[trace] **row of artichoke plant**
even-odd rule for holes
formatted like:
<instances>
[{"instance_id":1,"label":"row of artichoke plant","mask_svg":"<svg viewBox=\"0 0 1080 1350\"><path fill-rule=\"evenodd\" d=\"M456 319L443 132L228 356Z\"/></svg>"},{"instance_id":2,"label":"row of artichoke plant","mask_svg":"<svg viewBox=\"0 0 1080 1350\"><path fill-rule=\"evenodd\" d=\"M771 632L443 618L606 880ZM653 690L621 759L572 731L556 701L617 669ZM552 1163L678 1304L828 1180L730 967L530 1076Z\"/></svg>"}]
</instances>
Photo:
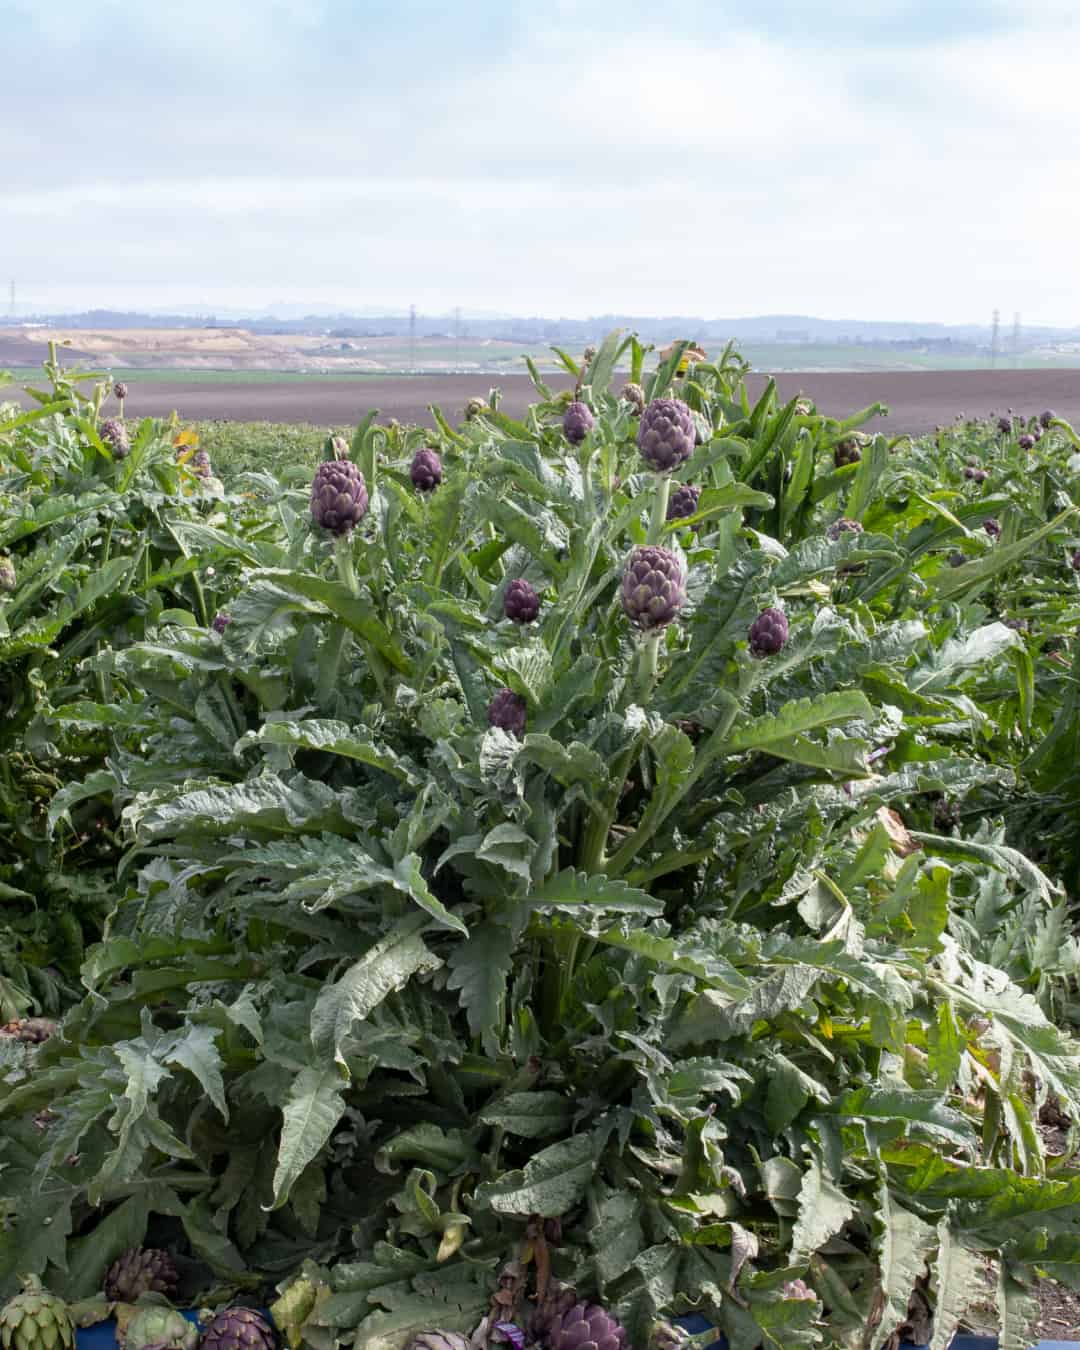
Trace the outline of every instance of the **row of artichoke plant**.
<instances>
[{"instance_id":1,"label":"row of artichoke plant","mask_svg":"<svg viewBox=\"0 0 1080 1350\"><path fill-rule=\"evenodd\" d=\"M1043 933L1065 922L1060 886L1008 840L1008 810L1054 725L1033 694L1063 677L995 600L1039 568L1072 587L1073 503L1063 467L1073 433L1054 419L1039 449L1044 477L967 479L943 443L932 485L919 446L860 433L877 406L841 423L768 388L753 405L735 352L691 364L681 343L646 376L641 345L612 334L557 395L536 375L538 402L518 421L487 400L455 429L436 411L437 433L363 422L351 444L332 441L307 493L257 472L196 520L164 508L163 525L217 605L160 608L140 632L80 653L77 696L50 706L45 725L96 747L95 768L54 795L47 825L62 840L85 803L108 803L123 846L107 930L81 966L85 995L46 1042L5 1050L0 1095L0 1193L10 1217L0 1241L0 1279L36 1272L69 1301L91 1298L112 1262L142 1243L181 1256L204 1288L256 1298L277 1284L276 1321L292 1344L674 1346L673 1315L697 1310L741 1347L870 1347L927 1330L945 1346L993 1254L1005 1347L1026 1343L1037 1273L1075 1270L1080 1179L1068 1156L1047 1159L1036 1124L1043 1103L1080 1111L1073 1044L1048 1019L1071 972L1000 944L1010 912ZM1067 605L1056 605L1057 637L1072 638Z\"/></svg>"}]
</instances>

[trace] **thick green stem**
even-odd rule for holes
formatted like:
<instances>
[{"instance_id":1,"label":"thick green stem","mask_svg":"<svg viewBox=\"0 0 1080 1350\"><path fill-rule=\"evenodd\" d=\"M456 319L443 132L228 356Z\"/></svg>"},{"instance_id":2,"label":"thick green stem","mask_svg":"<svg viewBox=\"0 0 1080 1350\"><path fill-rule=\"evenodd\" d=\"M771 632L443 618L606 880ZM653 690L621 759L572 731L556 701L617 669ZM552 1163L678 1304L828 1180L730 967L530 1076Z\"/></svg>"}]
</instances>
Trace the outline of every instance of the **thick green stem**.
<instances>
[{"instance_id":1,"label":"thick green stem","mask_svg":"<svg viewBox=\"0 0 1080 1350\"><path fill-rule=\"evenodd\" d=\"M638 748L636 739L616 760L611 771L611 788L608 800L604 805L593 810L583 834L579 857L579 866L589 875L604 873L607 865L605 851L610 828L617 812L624 782Z\"/></svg>"},{"instance_id":2,"label":"thick green stem","mask_svg":"<svg viewBox=\"0 0 1080 1350\"><path fill-rule=\"evenodd\" d=\"M663 535L670 496L671 486L671 474L657 475L657 485L652 507L648 536L648 545L658 545Z\"/></svg>"},{"instance_id":3,"label":"thick green stem","mask_svg":"<svg viewBox=\"0 0 1080 1350\"><path fill-rule=\"evenodd\" d=\"M345 646L349 633L343 624L336 623L320 656L316 696L319 707L328 708L337 685ZM334 546L336 570L342 583L355 597L359 593L352 557L352 544L351 533L336 537Z\"/></svg>"},{"instance_id":4,"label":"thick green stem","mask_svg":"<svg viewBox=\"0 0 1080 1350\"><path fill-rule=\"evenodd\" d=\"M644 706L647 702L656 681L658 672L659 648L663 632L656 632L650 634L643 639L638 658L638 667L634 690L635 701Z\"/></svg>"}]
</instances>

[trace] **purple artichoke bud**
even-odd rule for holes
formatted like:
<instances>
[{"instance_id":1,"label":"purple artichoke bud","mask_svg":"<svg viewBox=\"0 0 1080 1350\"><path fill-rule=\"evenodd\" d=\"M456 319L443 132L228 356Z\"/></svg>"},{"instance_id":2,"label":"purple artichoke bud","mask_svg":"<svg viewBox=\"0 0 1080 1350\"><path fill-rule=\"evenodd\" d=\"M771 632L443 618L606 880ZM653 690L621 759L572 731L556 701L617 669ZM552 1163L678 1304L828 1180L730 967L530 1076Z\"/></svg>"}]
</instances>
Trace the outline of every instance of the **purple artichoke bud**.
<instances>
[{"instance_id":1,"label":"purple artichoke bud","mask_svg":"<svg viewBox=\"0 0 1080 1350\"><path fill-rule=\"evenodd\" d=\"M1030 450L1034 448L1035 444L1035 439L1033 435L1029 434L1023 434L1018 439L1018 446L1024 450Z\"/></svg>"},{"instance_id":2,"label":"purple artichoke bud","mask_svg":"<svg viewBox=\"0 0 1080 1350\"><path fill-rule=\"evenodd\" d=\"M234 1306L220 1311L203 1330L199 1340L199 1350L275 1350L276 1336L272 1325L257 1312L250 1308Z\"/></svg>"},{"instance_id":3,"label":"purple artichoke bud","mask_svg":"<svg viewBox=\"0 0 1080 1350\"><path fill-rule=\"evenodd\" d=\"M219 612L214 617L211 624L213 631L219 634L224 634L227 627L232 621L231 616L223 612Z\"/></svg>"},{"instance_id":4,"label":"purple artichoke bud","mask_svg":"<svg viewBox=\"0 0 1080 1350\"><path fill-rule=\"evenodd\" d=\"M595 419L589 408L583 402L575 401L570 403L564 414L562 426L563 432L569 442L575 445L582 443L589 432L595 424Z\"/></svg>"},{"instance_id":5,"label":"purple artichoke bud","mask_svg":"<svg viewBox=\"0 0 1080 1350\"><path fill-rule=\"evenodd\" d=\"M539 595L532 585L525 579L515 579L509 583L504 594L504 612L507 618L521 624L531 623L536 620L540 607Z\"/></svg>"},{"instance_id":6,"label":"purple artichoke bud","mask_svg":"<svg viewBox=\"0 0 1080 1350\"><path fill-rule=\"evenodd\" d=\"M1000 416L997 421L998 429L1004 434L1008 434L1012 432L1013 426L1011 418L1004 416Z\"/></svg>"},{"instance_id":7,"label":"purple artichoke bud","mask_svg":"<svg viewBox=\"0 0 1080 1350\"><path fill-rule=\"evenodd\" d=\"M649 630L664 627L675 619L686 601L686 573L678 557L668 550L657 546L638 547L632 552L624 570L621 586L622 605L627 616L642 629Z\"/></svg>"},{"instance_id":8,"label":"purple artichoke bud","mask_svg":"<svg viewBox=\"0 0 1080 1350\"><path fill-rule=\"evenodd\" d=\"M321 462L314 476L311 493L311 513L315 524L337 535L343 535L360 522L368 507L368 495L363 473L355 463L349 460Z\"/></svg>"},{"instance_id":9,"label":"purple artichoke bud","mask_svg":"<svg viewBox=\"0 0 1080 1350\"><path fill-rule=\"evenodd\" d=\"M501 688L491 702L488 709L488 721L490 726L502 729L519 738L525 731L527 706L525 699L507 688Z\"/></svg>"},{"instance_id":10,"label":"purple artichoke bud","mask_svg":"<svg viewBox=\"0 0 1080 1350\"><path fill-rule=\"evenodd\" d=\"M696 512L702 488L691 484L680 484L675 488L670 497L666 515L668 521L681 519L691 516Z\"/></svg>"},{"instance_id":11,"label":"purple artichoke bud","mask_svg":"<svg viewBox=\"0 0 1080 1350\"><path fill-rule=\"evenodd\" d=\"M1073 570L1080 571L1080 549L1076 549L1071 555L1070 564Z\"/></svg>"},{"instance_id":12,"label":"purple artichoke bud","mask_svg":"<svg viewBox=\"0 0 1080 1350\"><path fill-rule=\"evenodd\" d=\"M1051 423L1056 419L1056 413L1051 410L1046 410L1040 414L1039 422L1042 428L1046 430L1050 429Z\"/></svg>"},{"instance_id":13,"label":"purple artichoke bud","mask_svg":"<svg viewBox=\"0 0 1080 1350\"><path fill-rule=\"evenodd\" d=\"M787 1300L816 1301L817 1296L804 1280L800 1278L785 1283L782 1287L781 1291L783 1298Z\"/></svg>"},{"instance_id":14,"label":"purple artichoke bud","mask_svg":"<svg viewBox=\"0 0 1080 1350\"><path fill-rule=\"evenodd\" d=\"M170 1254L160 1249L135 1247L125 1251L109 1268L104 1279L104 1291L107 1299L113 1302L134 1303L142 1293L155 1292L170 1296L176 1293L178 1274Z\"/></svg>"},{"instance_id":15,"label":"purple artichoke bud","mask_svg":"<svg viewBox=\"0 0 1080 1350\"><path fill-rule=\"evenodd\" d=\"M960 814L958 804L943 796L939 796L933 803L932 814L932 821L935 829L940 833L949 833L959 822Z\"/></svg>"},{"instance_id":16,"label":"purple artichoke bud","mask_svg":"<svg viewBox=\"0 0 1080 1350\"><path fill-rule=\"evenodd\" d=\"M965 467L963 476L967 480L973 480L975 476L975 469L970 467Z\"/></svg>"},{"instance_id":17,"label":"purple artichoke bud","mask_svg":"<svg viewBox=\"0 0 1080 1350\"><path fill-rule=\"evenodd\" d=\"M442 482L442 468L441 459L434 449L424 446L416 452L410 467L410 477L414 486L423 493L432 491Z\"/></svg>"},{"instance_id":18,"label":"purple artichoke bud","mask_svg":"<svg viewBox=\"0 0 1080 1350\"><path fill-rule=\"evenodd\" d=\"M127 398L128 388L125 382L117 382L114 387L114 394L117 399L122 401Z\"/></svg>"},{"instance_id":19,"label":"purple artichoke bud","mask_svg":"<svg viewBox=\"0 0 1080 1350\"><path fill-rule=\"evenodd\" d=\"M580 1301L575 1303L566 1311L552 1317L547 1323L544 1343L549 1350L627 1350L629 1339L623 1326L602 1306Z\"/></svg>"},{"instance_id":20,"label":"purple artichoke bud","mask_svg":"<svg viewBox=\"0 0 1080 1350\"><path fill-rule=\"evenodd\" d=\"M980 484L985 483L989 476L988 470L983 469L976 469L972 476L975 483Z\"/></svg>"},{"instance_id":21,"label":"purple artichoke bud","mask_svg":"<svg viewBox=\"0 0 1080 1350\"><path fill-rule=\"evenodd\" d=\"M948 561L950 566L954 568L964 565L967 560L964 554L959 551L955 551L949 555Z\"/></svg>"},{"instance_id":22,"label":"purple artichoke bud","mask_svg":"<svg viewBox=\"0 0 1080 1350\"><path fill-rule=\"evenodd\" d=\"M997 539L1001 536L1002 530L999 522L994 518L984 519L983 526L984 530L989 537L993 539Z\"/></svg>"},{"instance_id":23,"label":"purple artichoke bud","mask_svg":"<svg viewBox=\"0 0 1080 1350\"><path fill-rule=\"evenodd\" d=\"M789 634L789 625L786 615L778 608L770 607L762 611L754 621L749 631L749 642L751 654L756 657L762 657L779 653L787 643Z\"/></svg>"},{"instance_id":24,"label":"purple artichoke bud","mask_svg":"<svg viewBox=\"0 0 1080 1350\"><path fill-rule=\"evenodd\" d=\"M640 384L633 382L626 382L620 392L620 398L634 406L636 416L640 416L644 410L646 401L644 391Z\"/></svg>"},{"instance_id":25,"label":"purple artichoke bud","mask_svg":"<svg viewBox=\"0 0 1080 1350\"><path fill-rule=\"evenodd\" d=\"M17 583L15 566L9 557L0 557L0 592L13 592Z\"/></svg>"},{"instance_id":26,"label":"purple artichoke bud","mask_svg":"<svg viewBox=\"0 0 1080 1350\"><path fill-rule=\"evenodd\" d=\"M848 437L838 442L834 448L834 464L838 468L861 462L861 448L855 437Z\"/></svg>"},{"instance_id":27,"label":"purple artichoke bud","mask_svg":"<svg viewBox=\"0 0 1080 1350\"><path fill-rule=\"evenodd\" d=\"M649 403L641 417L637 442L642 457L651 468L660 473L672 471L691 456L695 442L695 427L689 407L682 400L671 398L659 398Z\"/></svg>"},{"instance_id":28,"label":"purple artichoke bud","mask_svg":"<svg viewBox=\"0 0 1080 1350\"><path fill-rule=\"evenodd\" d=\"M114 458L120 460L126 458L130 449L128 434L123 422L118 419L109 418L103 421L99 427L99 434L101 439L110 449Z\"/></svg>"},{"instance_id":29,"label":"purple artichoke bud","mask_svg":"<svg viewBox=\"0 0 1080 1350\"><path fill-rule=\"evenodd\" d=\"M829 540L835 542L845 533L857 534L863 532L863 525L859 521L848 518L840 518L830 525L826 533Z\"/></svg>"}]
</instances>

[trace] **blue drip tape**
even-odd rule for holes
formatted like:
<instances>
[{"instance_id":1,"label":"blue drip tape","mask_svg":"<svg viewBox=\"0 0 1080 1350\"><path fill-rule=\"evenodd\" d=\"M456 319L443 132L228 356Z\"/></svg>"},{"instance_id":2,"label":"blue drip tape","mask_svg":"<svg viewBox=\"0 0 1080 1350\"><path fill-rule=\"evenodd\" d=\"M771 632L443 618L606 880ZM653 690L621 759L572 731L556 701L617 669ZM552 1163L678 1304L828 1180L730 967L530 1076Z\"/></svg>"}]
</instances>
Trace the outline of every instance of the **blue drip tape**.
<instances>
[{"instance_id":1,"label":"blue drip tape","mask_svg":"<svg viewBox=\"0 0 1080 1350\"><path fill-rule=\"evenodd\" d=\"M967 1335L955 1335L950 1345L950 1350L998 1350L998 1341L996 1337L987 1337ZM707 1318L699 1314L689 1314L674 1319L675 1324L693 1335L699 1335L711 1329L712 1325ZM1080 1341L1055 1341L1042 1340L1032 1350L1076 1350L1080 1345ZM902 1350L928 1350L927 1346L916 1346L909 1343L902 1343ZM716 1344L720 1350L727 1350L726 1337L722 1336Z\"/></svg>"}]
</instances>

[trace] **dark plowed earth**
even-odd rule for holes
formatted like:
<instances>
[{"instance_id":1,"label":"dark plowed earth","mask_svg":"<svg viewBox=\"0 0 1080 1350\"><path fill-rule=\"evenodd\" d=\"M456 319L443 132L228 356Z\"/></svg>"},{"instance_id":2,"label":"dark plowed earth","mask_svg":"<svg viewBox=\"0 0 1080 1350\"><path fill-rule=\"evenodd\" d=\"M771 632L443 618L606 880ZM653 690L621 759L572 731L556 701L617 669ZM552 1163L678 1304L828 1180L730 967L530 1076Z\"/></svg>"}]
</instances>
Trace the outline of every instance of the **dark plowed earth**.
<instances>
[{"instance_id":1,"label":"dark plowed earth","mask_svg":"<svg viewBox=\"0 0 1080 1350\"><path fill-rule=\"evenodd\" d=\"M383 417L432 425L428 404L437 404L452 423L460 422L467 399L486 395L494 382L503 390L502 410L517 417L537 394L526 375L409 376L233 384L198 379L161 381L132 378L125 413L130 417L169 415L174 409L186 420L262 421L336 426L354 423L372 407ZM841 417L877 401L891 408L888 419L875 419L867 428L891 435L925 432L952 421L958 413L983 417L1011 409L1026 417L1050 409L1075 424L1080 420L1080 370L1011 371L925 372L785 373L776 378L783 400L802 392L814 399L821 412ZM548 381L553 389L569 388L569 381L553 375ZM761 390L765 376L751 377L751 394ZM5 389L0 398L13 396Z\"/></svg>"}]
</instances>

